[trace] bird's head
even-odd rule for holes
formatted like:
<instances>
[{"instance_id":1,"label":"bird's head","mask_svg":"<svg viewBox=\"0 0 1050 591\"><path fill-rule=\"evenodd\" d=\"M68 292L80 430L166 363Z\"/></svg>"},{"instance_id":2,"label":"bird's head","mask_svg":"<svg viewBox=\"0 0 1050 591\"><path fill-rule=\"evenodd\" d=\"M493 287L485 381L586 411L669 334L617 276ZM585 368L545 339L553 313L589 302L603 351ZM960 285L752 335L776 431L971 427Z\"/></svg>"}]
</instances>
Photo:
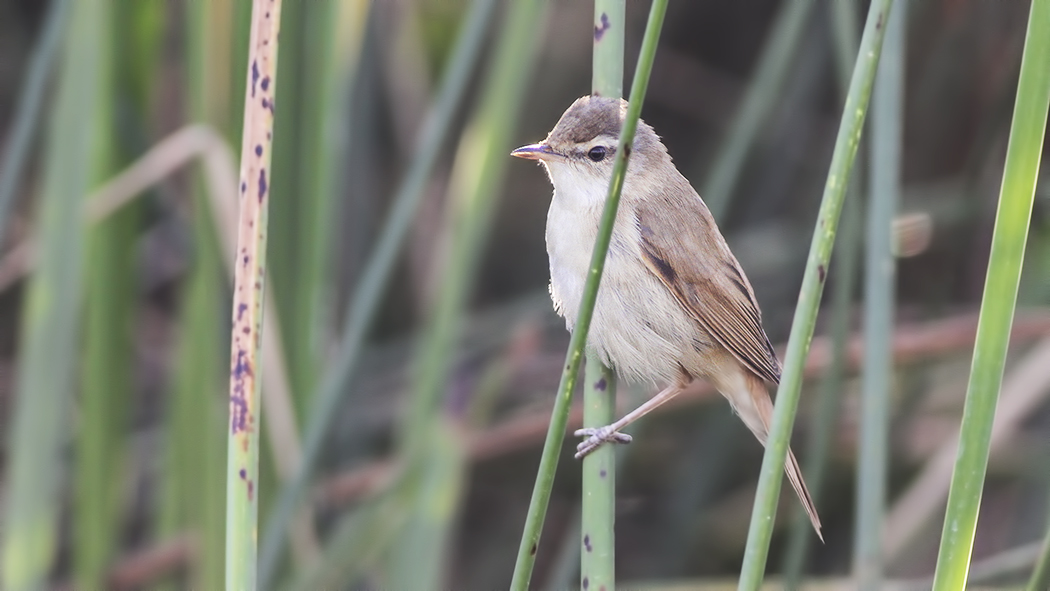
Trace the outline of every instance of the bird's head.
<instances>
[{"instance_id":1,"label":"bird's head","mask_svg":"<svg viewBox=\"0 0 1050 591\"><path fill-rule=\"evenodd\" d=\"M542 142L521 147L512 152L511 156L540 161L546 168L557 191L582 191L603 200L611 177L620 133L628 104L626 100L594 96L585 96L576 100L564 113L555 127ZM640 180L671 162L665 148L651 127L639 121L629 160L628 182Z\"/></svg>"}]
</instances>

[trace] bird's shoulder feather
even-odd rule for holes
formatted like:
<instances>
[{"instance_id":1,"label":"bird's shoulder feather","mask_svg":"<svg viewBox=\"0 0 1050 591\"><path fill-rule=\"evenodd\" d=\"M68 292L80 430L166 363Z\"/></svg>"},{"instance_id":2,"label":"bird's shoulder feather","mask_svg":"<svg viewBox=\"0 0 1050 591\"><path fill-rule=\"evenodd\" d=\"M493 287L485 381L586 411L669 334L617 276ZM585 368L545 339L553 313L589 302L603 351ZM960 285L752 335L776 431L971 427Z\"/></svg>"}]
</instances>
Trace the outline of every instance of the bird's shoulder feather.
<instances>
[{"instance_id":1,"label":"bird's shoulder feather","mask_svg":"<svg viewBox=\"0 0 1050 591\"><path fill-rule=\"evenodd\" d=\"M652 187L646 198L637 203L635 211L644 262L649 270L668 288L690 316L745 367L762 379L775 383L780 381L780 365L761 324L761 315L752 287L726 243L706 206L685 179L679 175L677 182L661 187Z\"/></svg>"}]
</instances>

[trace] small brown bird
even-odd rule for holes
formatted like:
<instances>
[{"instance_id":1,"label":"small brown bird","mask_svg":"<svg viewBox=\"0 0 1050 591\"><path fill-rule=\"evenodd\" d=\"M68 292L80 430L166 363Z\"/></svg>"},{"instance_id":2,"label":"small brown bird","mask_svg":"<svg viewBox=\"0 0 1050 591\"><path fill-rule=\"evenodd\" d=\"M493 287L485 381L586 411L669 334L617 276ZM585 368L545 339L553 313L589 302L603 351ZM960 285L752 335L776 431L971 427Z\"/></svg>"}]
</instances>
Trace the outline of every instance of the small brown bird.
<instances>
[{"instance_id":1,"label":"small brown bird","mask_svg":"<svg viewBox=\"0 0 1050 591\"><path fill-rule=\"evenodd\" d=\"M706 379L722 393L759 441L765 445L774 409L765 382L779 383L781 366L761 324L761 315L752 287L701 198L675 166L663 144L650 126L639 120L587 343L601 358L627 380L661 381L670 385L635 410L609 426L575 432L587 438L578 446L578 459L607 441L628 442L631 437L617 432L683 391L695 379ZM607 193L627 101L586 95L573 103L543 142L518 148L511 155L542 162L555 189L547 220L546 239L551 275L550 289L555 308L573 330ZM789 449L785 470L819 537L822 526L794 455Z\"/></svg>"}]
</instances>

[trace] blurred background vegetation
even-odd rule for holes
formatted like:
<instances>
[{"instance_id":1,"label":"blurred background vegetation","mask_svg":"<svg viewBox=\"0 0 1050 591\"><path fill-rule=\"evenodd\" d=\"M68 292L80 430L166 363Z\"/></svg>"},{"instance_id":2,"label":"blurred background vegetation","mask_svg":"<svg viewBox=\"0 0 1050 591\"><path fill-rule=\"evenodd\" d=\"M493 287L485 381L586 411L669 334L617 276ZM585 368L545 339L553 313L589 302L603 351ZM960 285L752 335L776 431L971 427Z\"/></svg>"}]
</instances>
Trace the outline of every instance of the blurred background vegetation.
<instances>
[{"instance_id":1,"label":"blurred background vegetation","mask_svg":"<svg viewBox=\"0 0 1050 591\"><path fill-rule=\"evenodd\" d=\"M269 248L270 316L264 329L276 336L265 370L259 484L262 566L275 586L491 589L507 586L568 337L549 304L543 231L551 188L542 170L503 157L514 147L541 139L570 102L590 90L592 4L568 0L285 0L278 71ZM0 491L4 586L19 589L40 572L51 588L221 588L222 580L230 229L245 80L249 3L245 0L7 0L0 4L0 391ZM928 588L933 570L982 290L1028 11L1026 2L918 0L908 3L901 204L893 227L898 277L884 558L888 576L903 588ZM678 166L709 201L757 293L771 340L786 341L842 104L836 27L861 25L837 13L835 0L704 1L671 3L642 116L662 136ZM739 571L762 451L717 394L699 389L644 421L632 446L620 450L617 569L624 586L670 589L675 581L712 589ZM1004 585L1026 580L1046 530L1050 490L1050 192L1039 184L970 579ZM863 305L853 272L836 263L828 279L854 301L841 316L848 347L831 346L831 314L821 314L795 433L801 463L822 419L830 426L830 456L818 497L826 544L788 536L796 501L786 494L769 564L774 573L801 559L807 578L840 581L851 572ZM535 588L573 588L581 480L567 444L532 582ZM367 272L390 214L402 214L406 238L390 277ZM274 531L278 499L313 446L320 451L298 510ZM627 2L626 71L633 71L649 3ZM836 350L844 352L845 373L831 382L831 412L815 404ZM364 280L372 281L379 309L355 325ZM348 362L345 325L357 327L366 346ZM623 384L621 400L631 405L654 386ZM419 181L419 208L392 204Z\"/></svg>"}]
</instances>

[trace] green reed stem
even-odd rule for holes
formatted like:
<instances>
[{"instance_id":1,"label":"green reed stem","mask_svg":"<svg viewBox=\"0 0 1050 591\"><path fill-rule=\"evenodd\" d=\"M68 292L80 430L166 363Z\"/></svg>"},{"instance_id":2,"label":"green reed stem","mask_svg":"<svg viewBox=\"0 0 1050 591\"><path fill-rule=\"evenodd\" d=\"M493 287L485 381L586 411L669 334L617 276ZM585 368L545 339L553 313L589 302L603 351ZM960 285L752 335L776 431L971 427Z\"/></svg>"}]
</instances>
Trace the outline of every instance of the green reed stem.
<instances>
[{"instance_id":1,"label":"green reed stem","mask_svg":"<svg viewBox=\"0 0 1050 591\"><path fill-rule=\"evenodd\" d=\"M867 245L865 269L864 322L865 347L864 351L858 457L854 570L859 590L876 591L882 587L882 524L886 504L891 390L893 374L892 343L895 305L895 260L892 248L892 226L900 196L900 178L903 126L904 48L907 4L899 2L889 17L884 47L878 68L872 107L870 191L867 218Z\"/></svg>"},{"instance_id":2,"label":"green reed stem","mask_svg":"<svg viewBox=\"0 0 1050 591\"><path fill-rule=\"evenodd\" d=\"M627 0L594 0L594 35L592 59L592 92L601 96L618 98L622 96L624 72L624 50L626 19L625 12Z\"/></svg>"},{"instance_id":3,"label":"green reed stem","mask_svg":"<svg viewBox=\"0 0 1050 591\"><path fill-rule=\"evenodd\" d=\"M738 587L742 591L753 591L760 587L763 579L782 480L784 465L800 394L804 367L815 324L827 269L836 235L837 226L863 126L892 0L876 0L871 3L840 125L794 318L773 417L751 519L741 576Z\"/></svg>"},{"instance_id":4,"label":"green reed stem","mask_svg":"<svg viewBox=\"0 0 1050 591\"><path fill-rule=\"evenodd\" d=\"M581 587L611 590L615 589L615 517L616 453L615 445L601 446L582 460L582 490L580 548ZM595 0L594 15L592 70L592 93L608 97L622 97L624 60L625 16L626 0ZM588 348L586 355L585 375L583 392L584 408L583 426L596 428L612 423L616 417L616 374L609 368L604 366L597 355Z\"/></svg>"},{"instance_id":5,"label":"green reed stem","mask_svg":"<svg viewBox=\"0 0 1050 591\"><path fill-rule=\"evenodd\" d=\"M862 207L861 196L855 174L851 179L842 212L841 231L837 233L837 257L833 263L835 283L833 287L830 320L832 358L820 384L815 403L816 411L813 418L810 439L805 456L804 475L815 505L820 506L838 418L841 411L845 379L854 289L859 269L858 261L860 253L862 225ZM785 588L797 589L813 542L811 522L802 506L798 504L785 552L783 575Z\"/></svg>"},{"instance_id":6,"label":"green reed stem","mask_svg":"<svg viewBox=\"0 0 1050 591\"><path fill-rule=\"evenodd\" d=\"M583 353L614 223L626 172L627 152L625 148L633 142L641 109L644 99L668 2L664 0L653 0L632 85L628 109L624 121L615 158L609 191L599 227L575 327L572 334L554 408L545 441L515 566L511 587L513 591L524 591L528 588L534 565L541 533L563 442L571 399Z\"/></svg>"},{"instance_id":7,"label":"green reed stem","mask_svg":"<svg viewBox=\"0 0 1050 591\"><path fill-rule=\"evenodd\" d=\"M1033 0L1031 7L997 214L994 230L969 382L960 433L960 442L952 479L933 587L937 591L961 589L965 587L987 464L991 433L1009 339L1041 156L1050 99L1050 0Z\"/></svg>"},{"instance_id":8,"label":"green reed stem","mask_svg":"<svg viewBox=\"0 0 1050 591\"><path fill-rule=\"evenodd\" d=\"M584 458L582 464L582 493L580 543L580 571L582 588L606 589L612 591L615 587L615 495L617 456L616 445L604 445ZM610 424L615 421L616 376L613 370L603 365L598 356L588 349L585 368L584 389L584 426L599 427Z\"/></svg>"},{"instance_id":9,"label":"green reed stem","mask_svg":"<svg viewBox=\"0 0 1050 591\"><path fill-rule=\"evenodd\" d=\"M43 187L35 218L39 249L37 269L29 284L23 309L16 388L17 396L10 429L0 549L0 587L10 591L43 588L59 549L58 529L62 508L62 477L65 465L63 450L68 440L80 333L84 233L82 199L97 161L95 145L106 131L93 117L100 107L106 44L104 33L111 6L104 0L81 0L71 5L55 99L51 111L43 168Z\"/></svg>"}]
</instances>

